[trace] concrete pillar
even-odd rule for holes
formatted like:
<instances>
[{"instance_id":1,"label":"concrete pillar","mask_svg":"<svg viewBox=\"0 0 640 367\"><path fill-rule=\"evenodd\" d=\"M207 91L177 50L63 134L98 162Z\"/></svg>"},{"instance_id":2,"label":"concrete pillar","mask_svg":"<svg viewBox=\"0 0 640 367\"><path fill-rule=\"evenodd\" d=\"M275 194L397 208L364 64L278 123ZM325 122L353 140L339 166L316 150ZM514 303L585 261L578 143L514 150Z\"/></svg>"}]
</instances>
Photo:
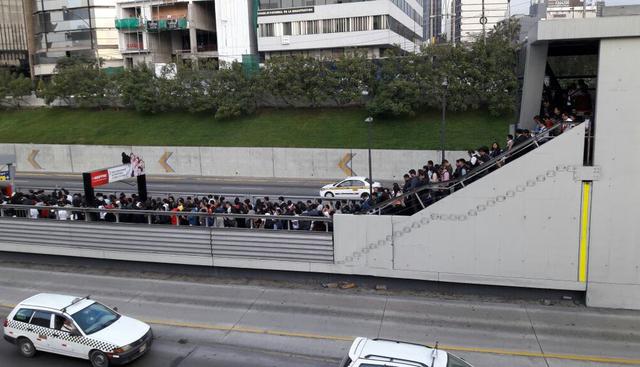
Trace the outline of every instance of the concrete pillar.
<instances>
[{"instance_id":1,"label":"concrete pillar","mask_svg":"<svg viewBox=\"0 0 640 367\"><path fill-rule=\"evenodd\" d=\"M640 191L638 185L640 178L636 151L640 137L640 125L638 121L638 96L640 92L640 73L636 70L640 57L640 37L623 39L605 39L600 41L595 125L594 165L601 167L601 179L593 183L588 267L587 302L588 306L633 309L640 309L640 228L637 223L640 216Z\"/></svg>"},{"instance_id":2,"label":"concrete pillar","mask_svg":"<svg viewBox=\"0 0 640 367\"><path fill-rule=\"evenodd\" d=\"M197 24L196 17L196 11L197 13L196 5L191 1L188 5L189 32L190 42L190 49L192 60L197 53L197 32L196 28Z\"/></svg>"},{"instance_id":3,"label":"concrete pillar","mask_svg":"<svg viewBox=\"0 0 640 367\"><path fill-rule=\"evenodd\" d=\"M526 56L521 106L519 122L519 126L523 128L534 128L533 117L539 114L540 106L542 95L547 58L548 50L548 43L543 43L534 45L529 44L527 47Z\"/></svg>"}]
</instances>

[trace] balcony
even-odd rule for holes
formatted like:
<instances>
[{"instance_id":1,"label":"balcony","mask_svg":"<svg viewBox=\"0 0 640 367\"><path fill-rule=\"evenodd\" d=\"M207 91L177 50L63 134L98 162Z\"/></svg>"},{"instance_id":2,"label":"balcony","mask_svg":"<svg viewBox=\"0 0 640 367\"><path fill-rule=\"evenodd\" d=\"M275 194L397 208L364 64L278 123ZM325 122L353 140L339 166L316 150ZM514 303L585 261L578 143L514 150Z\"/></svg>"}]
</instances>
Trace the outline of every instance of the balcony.
<instances>
[{"instance_id":1,"label":"balcony","mask_svg":"<svg viewBox=\"0 0 640 367\"><path fill-rule=\"evenodd\" d=\"M149 52L149 50L145 48L142 42L130 42L125 44L126 49L120 49L120 52L124 54L131 53L144 53Z\"/></svg>"},{"instance_id":2,"label":"balcony","mask_svg":"<svg viewBox=\"0 0 640 367\"><path fill-rule=\"evenodd\" d=\"M139 29L141 28L143 24L142 19L138 18L124 18L120 19L116 19L115 21L115 25L116 29L123 30L134 30Z\"/></svg>"},{"instance_id":3,"label":"balcony","mask_svg":"<svg viewBox=\"0 0 640 367\"><path fill-rule=\"evenodd\" d=\"M179 30L188 28L188 22L186 17L181 18L173 19L168 19L150 20L146 21L146 30L149 32L157 32L171 30Z\"/></svg>"}]
</instances>

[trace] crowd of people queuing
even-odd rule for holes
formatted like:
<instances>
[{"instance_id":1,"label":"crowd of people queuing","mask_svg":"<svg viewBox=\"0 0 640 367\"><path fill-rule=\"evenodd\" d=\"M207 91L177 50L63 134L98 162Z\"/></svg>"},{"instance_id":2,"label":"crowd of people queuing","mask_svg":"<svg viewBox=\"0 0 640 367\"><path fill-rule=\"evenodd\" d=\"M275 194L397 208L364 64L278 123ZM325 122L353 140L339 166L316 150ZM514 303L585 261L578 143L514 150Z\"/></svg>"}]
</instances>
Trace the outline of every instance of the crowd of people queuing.
<instances>
[{"instance_id":1,"label":"crowd of people queuing","mask_svg":"<svg viewBox=\"0 0 640 367\"><path fill-rule=\"evenodd\" d=\"M496 140L489 146L484 146L468 151L468 157L456 159L454 166L446 159L436 165L431 159L420 169L412 169L403 176L404 180L403 186L395 182L391 189L378 187L372 198L366 198L362 208L366 210L373 208L382 203L388 203L381 210L381 214L411 214L439 200L459 188L455 182L488 162L500 157L490 169L481 171L485 174L504 165L535 148L534 144L510 153L516 147L528 141L532 136L536 136L538 145L543 144L554 137L574 127L579 123L583 123L588 137L593 128L591 99L588 85L581 79L577 84L571 84L567 90L560 90L545 88L541 105L540 114L534 117L535 128L531 130L527 129L515 129L515 135L508 134L503 147ZM417 190L430 184L433 189ZM404 195L416 191L417 195L406 196Z\"/></svg>"},{"instance_id":2,"label":"crowd of people queuing","mask_svg":"<svg viewBox=\"0 0 640 367\"><path fill-rule=\"evenodd\" d=\"M403 177L404 181L402 185L394 183L391 189L385 188L377 188L372 199L366 197L362 206L364 210L368 210L382 203L387 203L382 210L381 214L402 214L409 215L441 199L462 186L458 187L454 184L460 179L492 160L497 163L482 173L485 174L501 166L536 147L530 146L509 154L514 148L528 141L532 136L532 132L527 129L516 129L515 135L508 134L503 148L496 140L489 146L482 146L475 150L467 150L467 158L458 158L453 165L446 159L439 163L429 160L422 168L409 170ZM404 194L416 192L418 196L412 195L408 197ZM539 140L540 144L549 138Z\"/></svg>"},{"instance_id":3,"label":"crowd of people queuing","mask_svg":"<svg viewBox=\"0 0 640 367\"><path fill-rule=\"evenodd\" d=\"M332 218L335 213L353 213L360 210L360 204L352 201L329 201L318 199L294 202L283 197L273 200L267 196L256 199L227 198L220 195L204 195L200 197L179 197L153 198L143 201L137 194L97 194L92 205L88 205L83 195L77 193L73 194L64 189L47 192L43 190L14 193L11 197L0 194L0 204L25 205L36 207L28 209L4 209L4 215L34 219L41 218L64 221L69 220L156 224L229 228L279 229L317 231L332 231L332 222L324 220L312 220L308 218ZM98 209L91 213L75 209L88 207ZM124 211L117 214L109 209L131 210L131 212ZM143 210L157 212L149 214L139 212ZM253 215L262 217L242 217L242 215ZM284 216L293 218L277 219ZM304 220L298 220L294 218L300 217Z\"/></svg>"}]
</instances>

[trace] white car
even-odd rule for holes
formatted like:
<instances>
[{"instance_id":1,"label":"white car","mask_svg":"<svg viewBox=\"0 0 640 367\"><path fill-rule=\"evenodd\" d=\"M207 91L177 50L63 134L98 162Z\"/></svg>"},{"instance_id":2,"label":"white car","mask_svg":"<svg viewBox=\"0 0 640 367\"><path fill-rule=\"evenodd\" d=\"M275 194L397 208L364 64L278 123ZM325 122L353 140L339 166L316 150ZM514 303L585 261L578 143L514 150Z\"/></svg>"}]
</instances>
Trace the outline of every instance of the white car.
<instances>
[{"instance_id":1,"label":"white car","mask_svg":"<svg viewBox=\"0 0 640 367\"><path fill-rule=\"evenodd\" d=\"M349 351L348 356L344 358L339 367L454 367L473 367L462 359L442 350L421 345L381 339L371 339L360 337L355 339Z\"/></svg>"},{"instance_id":2,"label":"white car","mask_svg":"<svg viewBox=\"0 0 640 367\"><path fill-rule=\"evenodd\" d=\"M87 297L81 298L70 296L43 293L31 297L23 301L14 308L4 322L4 339L18 346L19 353L25 357L33 357L37 351L49 352L77 358L88 359L94 367L104 367L123 364L133 361L147 352L152 344L153 336L150 326L145 323L119 314L116 309L112 309Z\"/></svg>"},{"instance_id":3,"label":"white car","mask_svg":"<svg viewBox=\"0 0 640 367\"><path fill-rule=\"evenodd\" d=\"M355 199L359 199L363 197L363 194L369 194L369 179L365 177L357 176L349 177L335 183L323 186L320 192L320 196L330 198L337 197L335 198ZM374 182L372 186L373 189L380 188L381 184L378 182Z\"/></svg>"}]
</instances>

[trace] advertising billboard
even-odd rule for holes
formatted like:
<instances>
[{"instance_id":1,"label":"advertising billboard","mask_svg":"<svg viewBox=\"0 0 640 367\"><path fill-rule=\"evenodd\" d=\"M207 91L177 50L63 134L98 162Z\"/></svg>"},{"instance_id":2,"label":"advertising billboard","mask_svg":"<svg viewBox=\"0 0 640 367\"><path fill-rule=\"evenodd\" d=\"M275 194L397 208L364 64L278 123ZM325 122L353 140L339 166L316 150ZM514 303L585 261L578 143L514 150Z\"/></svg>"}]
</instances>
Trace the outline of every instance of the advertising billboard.
<instances>
[{"instance_id":1,"label":"advertising billboard","mask_svg":"<svg viewBox=\"0 0 640 367\"><path fill-rule=\"evenodd\" d=\"M112 183L140 176L145 174L144 161L138 156L132 153L128 156L129 163L124 163L124 164L104 169L97 170L90 173L91 187L93 188Z\"/></svg>"}]
</instances>

